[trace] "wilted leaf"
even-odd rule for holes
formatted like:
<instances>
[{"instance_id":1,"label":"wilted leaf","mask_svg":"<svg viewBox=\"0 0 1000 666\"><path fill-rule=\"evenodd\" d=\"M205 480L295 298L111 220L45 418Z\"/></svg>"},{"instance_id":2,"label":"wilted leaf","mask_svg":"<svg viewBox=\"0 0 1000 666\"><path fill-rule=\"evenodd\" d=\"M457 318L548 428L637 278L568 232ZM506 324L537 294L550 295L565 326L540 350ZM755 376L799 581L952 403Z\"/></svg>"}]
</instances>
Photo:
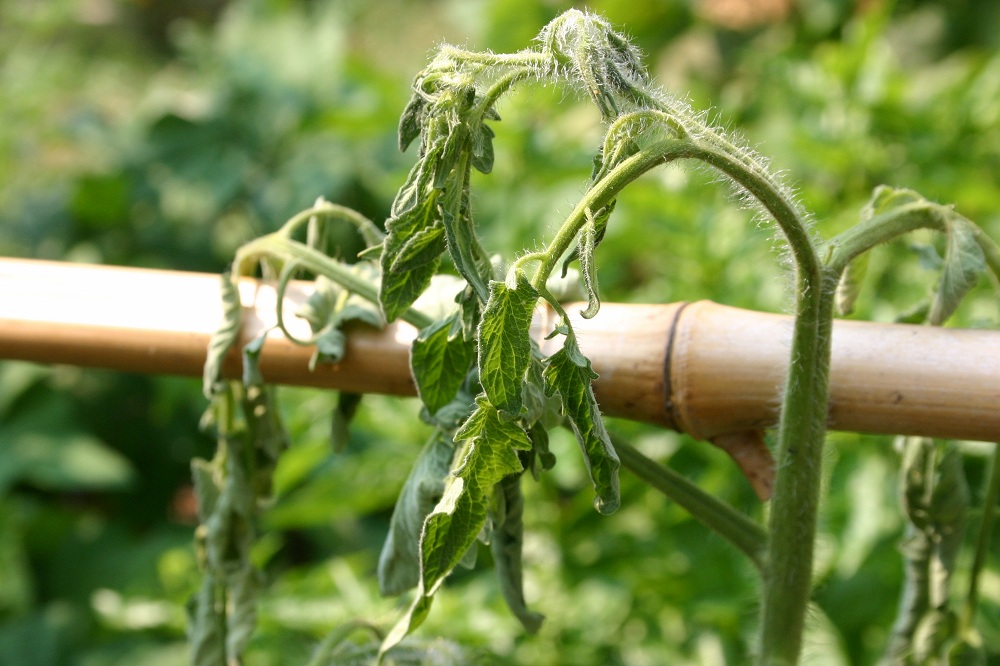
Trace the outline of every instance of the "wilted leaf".
<instances>
[{"instance_id":1,"label":"wilted leaf","mask_svg":"<svg viewBox=\"0 0 1000 666\"><path fill-rule=\"evenodd\" d=\"M479 328L479 347L478 362L481 382L490 402L499 409L511 415L518 415L522 406L523 379L531 357L531 348L529 332L532 313L538 298L538 294L522 273L518 272L514 287L504 282L494 281L490 283L490 295Z\"/></svg>"},{"instance_id":2,"label":"wilted leaf","mask_svg":"<svg viewBox=\"0 0 1000 666\"><path fill-rule=\"evenodd\" d=\"M957 219L950 220L947 226L947 236L943 270L939 284L930 309L929 322L933 325L939 325L950 317L968 292L986 271L986 264L983 252L975 238L975 233L968 223Z\"/></svg>"},{"instance_id":3,"label":"wilted leaf","mask_svg":"<svg viewBox=\"0 0 1000 666\"><path fill-rule=\"evenodd\" d=\"M582 355L573 338L567 338L564 348L549 357L545 375L546 383L550 394L558 393L561 398L564 412L580 444L597 495L595 505L598 511L605 514L613 513L620 505L618 470L620 463L604 425L591 385L592 381L598 376L592 369L590 361Z\"/></svg>"},{"instance_id":4,"label":"wilted leaf","mask_svg":"<svg viewBox=\"0 0 1000 666\"><path fill-rule=\"evenodd\" d=\"M472 343L463 338L460 325L460 314L457 312L451 316L437 321L421 330L411 349L411 369L420 396L431 415L449 403L455 396L466 377L470 366L475 356L475 349Z\"/></svg>"},{"instance_id":5,"label":"wilted leaf","mask_svg":"<svg viewBox=\"0 0 1000 666\"><path fill-rule=\"evenodd\" d=\"M502 594L508 606L529 633L536 633L545 617L528 609L525 601L523 588L522 553L524 534L523 514L524 500L521 488L521 475L513 475L504 478L495 488L497 511L500 515L490 545Z\"/></svg>"},{"instance_id":6,"label":"wilted leaf","mask_svg":"<svg viewBox=\"0 0 1000 666\"><path fill-rule=\"evenodd\" d=\"M223 380L222 369L225 358L238 338L241 325L241 303L235 277L228 273L224 273L220 279L220 292L223 310L223 319L210 341L207 353L203 376L203 391L206 397L210 398L219 391L219 383Z\"/></svg>"},{"instance_id":7,"label":"wilted leaf","mask_svg":"<svg viewBox=\"0 0 1000 666\"><path fill-rule=\"evenodd\" d=\"M484 395L476 399L477 409L455 435L455 442L465 442L453 471L454 477L447 482L443 496L424 523L420 546L421 570L417 596L410 608L384 640L379 654L384 654L421 623L429 610L433 594L474 543L486 520L487 506L495 485L508 475L520 473L523 469L516 451L530 449L531 444L526 434L516 423L506 420Z\"/></svg>"},{"instance_id":8,"label":"wilted leaf","mask_svg":"<svg viewBox=\"0 0 1000 666\"><path fill-rule=\"evenodd\" d=\"M450 437L441 430L437 430L423 448L413 466L401 491L391 518L388 535L381 552L378 565L378 579L382 595L397 595L417 585L420 577L419 542L424 521L440 500L444 491L445 481L454 456L455 446Z\"/></svg>"}]
</instances>

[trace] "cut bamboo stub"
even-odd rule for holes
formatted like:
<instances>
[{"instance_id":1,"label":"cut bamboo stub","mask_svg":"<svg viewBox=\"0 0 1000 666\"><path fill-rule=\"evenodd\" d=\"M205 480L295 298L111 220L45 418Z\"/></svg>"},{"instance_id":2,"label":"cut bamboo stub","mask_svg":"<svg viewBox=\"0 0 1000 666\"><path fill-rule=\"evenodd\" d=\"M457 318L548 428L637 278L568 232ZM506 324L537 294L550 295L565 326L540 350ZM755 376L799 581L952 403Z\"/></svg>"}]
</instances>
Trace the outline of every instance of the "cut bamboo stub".
<instances>
[{"instance_id":1,"label":"cut bamboo stub","mask_svg":"<svg viewBox=\"0 0 1000 666\"><path fill-rule=\"evenodd\" d=\"M701 301L688 304L648 305L605 304L595 319L573 321L582 347L600 375L594 390L605 414L671 427L702 439L724 442L741 433L757 432L774 424L788 361L792 323L791 317L748 311ZM200 377L209 339L222 317L218 275L107 267L0 258L0 358ZM844 321L834 325L829 422L832 429L870 433L903 434L990 441L1000 440L1000 332ZM395 323L380 331L361 326L351 327L344 362L307 369L312 348L296 345L271 329L261 357L261 371L268 382L397 395L414 395L407 350L416 332L406 323ZM276 304L274 285L247 279L239 284L244 309L243 342L274 326ZM309 295L309 283L294 283L288 290L283 305L286 321L303 338L309 337L307 325L293 314ZM556 315L540 305L534 325L540 339L552 330ZM229 377L241 376L239 353L232 353L224 368ZM545 352L553 352L560 340L541 340Z\"/></svg>"}]
</instances>

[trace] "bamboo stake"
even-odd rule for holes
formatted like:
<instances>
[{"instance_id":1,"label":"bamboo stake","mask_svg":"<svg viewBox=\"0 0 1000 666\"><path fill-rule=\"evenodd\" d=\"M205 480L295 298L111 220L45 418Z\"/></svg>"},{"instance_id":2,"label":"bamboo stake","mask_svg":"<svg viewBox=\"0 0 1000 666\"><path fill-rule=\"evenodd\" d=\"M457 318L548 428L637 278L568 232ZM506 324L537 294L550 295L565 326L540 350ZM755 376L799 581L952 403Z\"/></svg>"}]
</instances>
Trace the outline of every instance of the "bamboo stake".
<instances>
[{"instance_id":1,"label":"bamboo stake","mask_svg":"<svg viewBox=\"0 0 1000 666\"><path fill-rule=\"evenodd\" d=\"M604 304L596 319L573 321L583 349L601 376L594 388L605 414L666 426L718 443L733 435L756 432L775 423L791 334L791 317L747 311L704 301L663 305ZM217 275L9 259L0 259L0 358L200 377L209 338L222 317ZM1000 332L841 321L834 326L830 410L830 428L860 432L917 435L990 441L1000 440ZM262 355L261 369L268 382L397 395L414 395L408 364L408 348L416 332L403 322L380 331L358 325L350 331L345 361L308 370L312 348L295 345L272 330ZM274 325L276 301L274 286L247 278L239 284L244 310L243 341L249 341ZM308 338L307 325L293 314L309 295L309 283L295 283L289 288L283 305L287 324ZM535 324L540 337L551 330L556 315L540 306ZM232 354L225 367L228 376L240 376L239 354ZM555 341L541 342L548 352Z\"/></svg>"}]
</instances>

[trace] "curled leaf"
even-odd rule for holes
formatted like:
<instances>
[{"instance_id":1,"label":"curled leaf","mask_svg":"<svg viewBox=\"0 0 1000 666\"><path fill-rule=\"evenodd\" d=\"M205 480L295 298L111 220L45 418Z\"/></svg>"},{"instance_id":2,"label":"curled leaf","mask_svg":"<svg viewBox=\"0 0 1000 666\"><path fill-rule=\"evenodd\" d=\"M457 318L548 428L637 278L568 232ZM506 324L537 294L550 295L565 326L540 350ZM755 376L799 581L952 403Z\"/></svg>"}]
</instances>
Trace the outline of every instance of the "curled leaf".
<instances>
[{"instance_id":1,"label":"curled leaf","mask_svg":"<svg viewBox=\"0 0 1000 666\"><path fill-rule=\"evenodd\" d=\"M235 276L227 272L220 277L220 293L222 302L223 318L209 344L203 374L203 391L206 397L210 398L220 392L220 386L223 379L223 367L226 357L238 338L240 333L242 308Z\"/></svg>"},{"instance_id":2,"label":"curled leaf","mask_svg":"<svg viewBox=\"0 0 1000 666\"><path fill-rule=\"evenodd\" d=\"M842 316L847 316L851 314L863 284L870 260L870 252L865 252L856 257L850 262L839 280L835 295L835 305L838 313Z\"/></svg>"},{"instance_id":3,"label":"curled leaf","mask_svg":"<svg viewBox=\"0 0 1000 666\"><path fill-rule=\"evenodd\" d=\"M598 376L593 370L590 362L580 351L574 338L568 337L564 347L549 358L545 372L546 387L550 394L558 394L561 399L564 413L579 443L596 492L595 506L600 513L611 514L620 506L620 497L618 471L620 462L603 422L591 385Z\"/></svg>"},{"instance_id":4,"label":"curled leaf","mask_svg":"<svg viewBox=\"0 0 1000 666\"><path fill-rule=\"evenodd\" d=\"M929 321L932 325L939 325L950 317L968 292L986 272L986 261L971 224L961 219L950 219L946 227L946 249L942 274L930 308Z\"/></svg>"},{"instance_id":5,"label":"curled leaf","mask_svg":"<svg viewBox=\"0 0 1000 666\"><path fill-rule=\"evenodd\" d=\"M498 519L490 545L502 594L508 606L529 633L537 633L545 616L529 610L525 601L523 589L522 549L523 545L523 521L524 499L521 487L521 475L512 475L503 479L495 488Z\"/></svg>"}]
</instances>

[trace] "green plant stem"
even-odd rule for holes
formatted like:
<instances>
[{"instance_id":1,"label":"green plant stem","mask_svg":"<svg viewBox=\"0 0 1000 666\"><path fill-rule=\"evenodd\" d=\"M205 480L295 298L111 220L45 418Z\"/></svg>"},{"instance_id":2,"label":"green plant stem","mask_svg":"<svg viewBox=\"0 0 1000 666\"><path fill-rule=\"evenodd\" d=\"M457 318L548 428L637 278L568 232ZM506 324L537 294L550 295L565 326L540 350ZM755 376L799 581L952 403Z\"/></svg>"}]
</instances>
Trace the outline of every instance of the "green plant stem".
<instances>
[{"instance_id":1,"label":"green plant stem","mask_svg":"<svg viewBox=\"0 0 1000 666\"><path fill-rule=\"evenodd\" d=\"M854 258L876 246L890 241L902 235L922 228L945 231L944 219L938 205L924 201L920 201L900 206L887 213L874 216L846 230L832 239L827 244L826 266L838 276Z\"/></svg>"},{"instance_id":2,"label":"green plant stem","mask_svg":"<svg viewBox=\"0 0 1000 666\"><path fill-rule=\"evenodd\" d=\"M760 202L784 233L796 262L796 312L789 369L785 386L778 435L778 469L770 514L768 560L765 569L761 634L761 664L796 664L799 656L811 586L813 551L820 491L822 451L827 415L832 309L836 281L834 272L822 269L813 241L797 210L790 204L782 190L757 168L730 153L733 147L712 141L671 139L656 143L624 161L593 186L559 229L531 281L536 290L543 284L587 221L587 213L608 204L626 185L656 165L684 158L697 158L725 173Z\"/></svg>"},{"instance_id":3,"label":"green plant stem","mask_svg":"<svg viewBox=\"0 0 1000 666\"><path fill-rule=\"evenodd\" d=\"M612 434L611 439L623 465L641 479L686 510L696 519L713 530L748 557L759 571L763 571L768 536L762 527L717 498L707 493L684 477L647 457L619 437Z\"/></svg>"},{"instance_id":4,"label":"green plant stem","mask_svg":"<svg viewBox=\"0 0 1000 666\"><path fill-rule=\"evenodd\" d=\"M677 139L671 139L657 143L625 160L592 186L566 219L540 258L540 263L531 281L533 287L537 290L541 289L565 253L575 241L581 229L587 222L587 211L596 211L606 205L619 194L624 187L655 166L668 163L676 159L694 156L694 145L688 141Z\"/></svg>"},{"instance_id":5,"label":"green plant stem","mask_svg":"<svg viewBox=\"0 0 1000 666\"><path fill-rule=\"evenodd\" d=\"M813 554L821 483L822 452L826 429L832 309L836 280L820 267L814 243L798 213L768 179L728 154L709 148L697 156L730 176L768 210L784 233L796 262L796 309L789 368L784 390L778 431L777 470L768 526L769 542L762 601L760 664L792 666L798 662L811 588Z\"/></svg>"},{"instance_id":6,"label":"green plant stem","mask_svg":"<svg viewBox=\"0 0 1000 666\"><path fill-rule=\"evenodd\" d=\"M297 263L301 268L326 277L352 292L374 303L378 303L378 285L368 281L352 272L345 266L321 252L299 242L293 240L280 232L276 232L253 241L241 247L234 263L234 275L243 274L243 270L247 262L264 257L277 257L283 260ZM400 317L420 330L433 322L433 318L414 308L410 308Z\"/></svg>"},{"instance_id":7,"label":"green plant stem","mask_svg":"<svg viewBox=\"0 0 1000 666\"><path fill-rule=\"evenodd\" d=\"M985 566L989 552L991 537L997 509L997 505L1000 500L1000 445L996 445L993 452L991 469L976 546L974 558L971 568L968 593L961 619L963 632L972 628L978 603L980 573Z\"/></svg>"}]
</instances>

